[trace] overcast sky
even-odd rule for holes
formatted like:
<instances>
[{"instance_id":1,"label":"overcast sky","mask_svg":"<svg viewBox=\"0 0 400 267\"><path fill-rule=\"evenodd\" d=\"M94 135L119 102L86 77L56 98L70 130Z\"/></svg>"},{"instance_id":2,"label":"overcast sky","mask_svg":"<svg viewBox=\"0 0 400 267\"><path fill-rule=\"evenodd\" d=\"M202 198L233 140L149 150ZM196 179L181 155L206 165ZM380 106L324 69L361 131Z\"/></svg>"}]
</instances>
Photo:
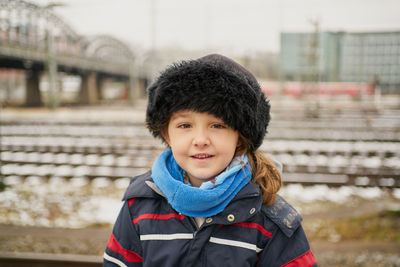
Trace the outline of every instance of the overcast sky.
<instances>
[{"instance_id":1,"label":"overcast sky","mask_svg":"<svg viewBox=\"0 0 400 267\"><path fill-rule=\"evenodd\" d=\"M56 1L40 0L33 0L39 4L44 5L50 2L59 2L64 3L65 7L58 7L54 10L81 35L110 34L131 44L146 49L151 48L153 44L157 47L179 47L192 50L209 48L222 49L238 52L248 52L258 50L275 52L279 50L279 31L312 31L314 26L309 22L319 20L320 30L343 31L400 31L400 0L60 0Z\"/></svg>"}]
</instances>

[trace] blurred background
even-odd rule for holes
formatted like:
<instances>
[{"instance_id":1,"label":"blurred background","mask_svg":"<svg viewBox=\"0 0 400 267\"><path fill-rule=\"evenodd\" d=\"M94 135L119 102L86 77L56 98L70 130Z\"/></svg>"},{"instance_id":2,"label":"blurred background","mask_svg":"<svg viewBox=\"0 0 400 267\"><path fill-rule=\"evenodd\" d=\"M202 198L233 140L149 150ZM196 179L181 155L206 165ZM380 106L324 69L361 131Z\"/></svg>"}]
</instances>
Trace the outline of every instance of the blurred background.
<instances>
[{"instance_id":1,"label":"blurred background","mask_svg":"<svg viewBox=\"0 0 400 267\"><path fill-rule=\"evenodd\" d=\"M306 0L302 1L286 0L219 0L215 1L173 0L95 0L43 1L0 0L0 265L44 260L80 266L98 265L113 224L121 205L120 200L130 178L149 169L154 159L165 147L145 129L146 88L166 66L176 61L199 57L211 53L221 53L236 60L255 74L272 107L272 120L261 151L283 164L283 186L281 193L304 216L304 226L320 266L400 266L400 110L400 3L396 0Z\"/></svg>"}]
</instances>

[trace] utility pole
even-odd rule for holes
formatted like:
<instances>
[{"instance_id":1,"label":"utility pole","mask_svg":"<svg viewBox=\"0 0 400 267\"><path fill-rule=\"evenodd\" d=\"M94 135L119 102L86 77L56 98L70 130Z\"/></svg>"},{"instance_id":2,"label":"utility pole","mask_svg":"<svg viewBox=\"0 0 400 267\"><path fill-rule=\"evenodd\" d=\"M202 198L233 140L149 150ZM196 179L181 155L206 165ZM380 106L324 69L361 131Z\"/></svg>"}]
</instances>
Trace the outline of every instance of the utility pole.
<instances>
[{"instance_id":1,"label":"utility pole","mask_svg":"<svg viewBox=\"0 0 400 267\"><path fill-rule=\"evenodd\" d=\"M310 39L310 51L308 55L309 71L309 79L307 79L311 82L318 82L319 80L319 21L317 20L310 20L310 22L313 26L314 30Z\"/></svg>"},{"instance_id":2,"label":"utility pole","mask_svg":"<svg viewBox=\"0 0 400 267\"><path fill-rule=\"evenodd\" d=\"M150 82L155 79L156 73L156 48L157 28L156 3L157 0L150 0L150 20L151 18L150 25L151 41L150 62Z\"/></svg>"},{"instance_id":3,"label":"utility pole","mask_svg":"<svg viewBox=\"0 0 400 267\"><path fill-rule=\"evenodd\" d=\"M52 29L51 30L49 21L50 17L49 10L53 9L53 8L57 7L66 6L62 3L58 3L54 2L55 3L50 3L43 7L45 13L46 19L45 17L46 23L46 47L47 59L46 66L48 77L48 98L47 105L49 109L56 109L59 104L59 88L57 82L57 71L56 52L54 48L54 37Z\"/></svg>"},{"instance_id":4,"label":"utility pole","mask_svg":"<svg viewBox=\"0 0 400 267\"><path fill-rule=\"evenodd\" d=\"M279 85L276 94L279 100L280 99L281 99L284 83L285 78L283 62L283 50L282 52L283 46L283 28L284 12L283 14L284 6L284 1L282 0L278 0L279 10L278 24L279 26L279 37L280 49L278 63L278 73Z\"/></svg>"},{"instance_id":5,"label":"utility pole","mask_svg":"<svg viewBox=\"0 0 400 267\"><path fill-rule=\"evenodd\" d=\"M51 29L46 28L46 44L47 60L46 64L48 76L48 85L49 83L48 92L48 98L47 105L49 109L55 109L57 108L59 103L58 98L59 98L57 82L57 65L55 57L54 44L53 33L52 35Z\"/></svg>"},{"instance_id":6,"label":"utility pole","mask_svg":"<svg viewBox=\"0 0 400 267\"><path fill-rule=\"evenodd\" d=\"M308 62L309 67L307 83L311 85L310 90L316 92L316 101L314 106L311 112L313 117L319 117L320 101L320 90L319 86L320 78L320 36L319 25L320 23L318 19L310 20L310 22L313 26L314 30L311 36L309 45Z\"/></svg>"}]
</instances>

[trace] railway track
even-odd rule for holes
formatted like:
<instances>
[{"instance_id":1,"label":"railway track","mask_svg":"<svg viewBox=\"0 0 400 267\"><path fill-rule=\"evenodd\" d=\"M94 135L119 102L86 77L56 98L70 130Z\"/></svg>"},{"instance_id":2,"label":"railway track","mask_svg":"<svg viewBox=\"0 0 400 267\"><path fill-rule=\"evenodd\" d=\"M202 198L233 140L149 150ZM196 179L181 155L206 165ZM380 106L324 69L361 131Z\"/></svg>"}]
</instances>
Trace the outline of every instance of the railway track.
<instances>
[{"instance_id":1,"label":"railway track","mask_svg":"<svg viewBox=\"0 0 400 267\"><path fill-rule=\"evenodd\" d=\"M284 167L283 181L287 183L318 184L324 183L332 186L347 185L387 187L391 188L400 187L400 121L398 117L400 111L392 110L384 110L380 112L365 112L353 110L322 110L318 118L306 118L302 112L289 112L284 109L273 114L276 119L271 122L269 132L260 149L266 154L282 163ZM155 158L165 147L157 140L152 137L142 123L117 120L85 120L78 116L72 119L53 120L49 113L47 118L27 118L7 116L1 120L0 143L1 176L11 179L15 177L25 179L33 176L49 180L54 177L71 178L83 177L92 180L100 177L112 180L131 177L150 169Z\"/></svg>"},{"instance_id":2,"label":"railway track","mask_svg":"<svg viewBox=\"0 0 400 267\"><path fill-rule=\"evenodd\" d=\"M39 142L34 138L24 137L24 139L3 140L0 156L2 165L1 174L5 177L17 176L24 179L33 176L41 177L45 180L54 177L72 178L77 177L85 177L89 179L94 179L100 177L111 179L128 178L144 172L151 168L152 163L156 157L165 147L153 139L136 140L125 144L112 139L100 140L95 138L66 143L61 139L51 142L51 138L42 137L51 143L46 145ZM318 184L325 183L333 186L346 185L393 187L400 187L400 142L360 142L356 143L332 141L328 142L318 141L274 141L268 140L259 148L266 154L282 163L284 168L283 180L287 183Z\"/></svg>"},{"instance_id":3,"label":"railway track","mask_svg":"<svg viewBox=\"0 0 400 267\"><path fill-rule=\"evenodd\" d=\"M298 124L294 125L278 123L272 124L266 137L266 140L275 140L279 139L290 140L316 140L357 141L388 141L395 142L400 140L400 125L396 125L375 127L362 125L332 126L327 122L317 125L310 124L305 122L304 124ZM12 136L29 136L33 137L37 136L58 137L88 137L111 138L147 138L151 137L147 130L143 124L106 125L90 124L86 125L74 124L69 125L61 124L22 124L18 125L2 122L2 129L1 133L3 137Z\"/></svg>"},{"instance_id":4,"label":"railway track","mask_svg":"<svg viewBox=\"0 0 400 267\"><path fill-rule=\"evenodd\" d=\"M28 253L0 253L0 266L5 267L98 267L102 266L102 257L99 256L85 255L54 254Z\"/></svg>"}]
</instances>

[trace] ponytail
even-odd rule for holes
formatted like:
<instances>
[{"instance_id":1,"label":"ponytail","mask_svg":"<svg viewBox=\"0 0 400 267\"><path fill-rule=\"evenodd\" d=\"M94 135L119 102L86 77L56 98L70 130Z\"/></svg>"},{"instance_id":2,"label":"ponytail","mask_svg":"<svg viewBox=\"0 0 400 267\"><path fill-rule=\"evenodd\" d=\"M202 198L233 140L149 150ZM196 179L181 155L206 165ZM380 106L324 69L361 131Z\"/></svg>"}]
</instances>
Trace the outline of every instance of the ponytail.
<instances>
[{"instance_id":1,"label":"ponytail","mask_svg":"<svg viewBox=\"0 0 400 267\"><path fill-rule=\"evenodd\" d=\"M261 152L257 150L254 152L249 154L249 161L252 167L252 180L259 185L262 192L262 200L263 204L268 206L272 205L275 201L277 193L282 185L281 177L280 173L275 165L271 159L270 159Z\"/></svg>"},{"instance_id":2,"label":"ponytail","mask_svg":"<svg viewBox=\"0 0 400 267\"><path fill-rule=\"evenodd\" d=\"M282 185L281 175L278 169L273 162L273 161L266 156L261 152L257 150L253 152L248 152L249 150L248 141L239 133L239 139L238 146L236 150L236 155L240 155L247 152L248 156L249 162L252 168L252 181L258 184L261 190L262 194L262 199L263 205L269 206L273 204L275 201L277 193Z\"/></svg>"}]
</instances>

